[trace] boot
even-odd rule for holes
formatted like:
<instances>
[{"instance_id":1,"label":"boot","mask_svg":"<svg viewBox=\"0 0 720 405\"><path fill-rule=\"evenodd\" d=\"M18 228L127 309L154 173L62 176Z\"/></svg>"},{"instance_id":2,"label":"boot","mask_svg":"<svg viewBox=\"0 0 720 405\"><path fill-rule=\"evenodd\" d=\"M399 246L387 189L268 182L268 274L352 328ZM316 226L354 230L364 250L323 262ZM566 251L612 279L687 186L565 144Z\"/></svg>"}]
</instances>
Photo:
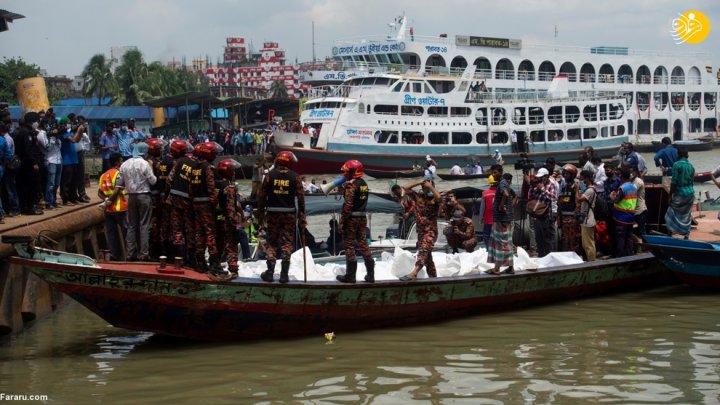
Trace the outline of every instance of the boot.
<instances>
[{"instance_id":1,"label":"boot","mask_svg":"<svg viewBox=\"0 0 720 405\"><path fill-rule=\"evenodd\" d=\"M196 271L200 273L207 273L209 269L208 265L205 259L204 254L202 255L196 255Z\"/></svg>"},{"instance_id":2,"label":"boot","mask_svg":"<svg viewBox=\"0 0 720 405\"><path fill-rule=\"evenodd\" d=\"M268 261L267 264L267 269L265 272L261 273L261 279L264 281L269 282L273 282L273 278L275 265L275 262L272 262Z\"/></svg>"},{"instance_id":3,"label":"boot","mask_svg":"<svg viewBox=\"0 0 720 405\"><path fill-rule=\"evenodd\" d=\"M365 263L367 273L364 279L366 282L370 283L374 283L375 279L374 278L374 271L375 263L374 261L371 257L370 260L366 260Z\"/></svg>"},{"instance_id":4,"label":"boot","mask_svg":"<svg viewBox=\"0 0 720 405\"><path fill-rule=\"evenodd\" d=\"M221 265L219 254L215 253L217 254L214 254L210 255L210 266L209 268L210 272L215 273L224 273L224 271Z\"/></svg>"},{"instance_id":5,"label":"boot","mask_svg":"<svg viewBox=\"0 0 720 405\"><path fill-rule=\"evenodd\" d=\"M335 277L339 282L346 283L355 283L356 281L357 261L347 262L346 270L346 274Z\"/></svg>"},{"instance_id":6,"label":"boot","mask_svg":"<svg viewBox=\"0 0 720 405\"><path fill-rule=\"evenodd\" d=\"M279 282L284 284L289 282L289 272L290 262L288 261L283 261L281 264L281 272Z\"/></svg>"},{"instance_id":7,"label":"boot","mask_svg":"<svg viewBox=\"0 0 720 405\"><path fill-rule=\"evenodd\" d=\"M172 248L171 253L172 251L174 255L172 258L174 263L174 258L176 257L181 258L184 264L187 264L186 261L185 249L183 245L171 245Z\"/></svg>"}]
</instances>

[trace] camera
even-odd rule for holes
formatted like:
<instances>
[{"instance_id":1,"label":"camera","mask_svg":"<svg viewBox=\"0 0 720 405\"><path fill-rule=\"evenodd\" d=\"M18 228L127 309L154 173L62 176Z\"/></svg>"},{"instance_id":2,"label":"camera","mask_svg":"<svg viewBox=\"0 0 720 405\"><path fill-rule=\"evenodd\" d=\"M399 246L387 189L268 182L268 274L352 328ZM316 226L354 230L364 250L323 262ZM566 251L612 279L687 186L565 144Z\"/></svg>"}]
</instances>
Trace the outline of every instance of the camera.
<instances>
[{"instance_id":1,"label":"camera","mask_svg":"<svg viewBox=\"0 0 720 405\"><path fill-rule=\"evenodd\" d=\"M543 178L536 178L538 177L531 179L530 183L532 186L536 186L537 184L541 183L542 179Z\"/></svg>"},{"instance_id":2,"label":"camera","mask_svg":"<svg viewBox=\"0 0 720 405\"><path fill-rule=\"evenodd\" d=\"M523 174L527 174L530 170L530 169L534 168L535 163L533 160L529 159L525 153L521 153L520 158L514 165L515 170L522 170Z\"/></svg>"}]
</instances>

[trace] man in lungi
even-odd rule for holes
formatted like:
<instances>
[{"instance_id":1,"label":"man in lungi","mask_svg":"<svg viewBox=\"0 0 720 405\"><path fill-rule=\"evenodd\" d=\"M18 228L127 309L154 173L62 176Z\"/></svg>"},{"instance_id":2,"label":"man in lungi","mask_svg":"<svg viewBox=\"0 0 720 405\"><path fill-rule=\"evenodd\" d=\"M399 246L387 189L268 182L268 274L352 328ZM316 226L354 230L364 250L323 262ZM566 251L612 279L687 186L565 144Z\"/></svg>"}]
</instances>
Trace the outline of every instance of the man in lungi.
<instances>
[{"instance_id":1,"label":"man in lungi","mask_svg":"<svg viewBox=\"0 0 720 405\"><path fill-rule=\"evenodd\" d=\"M672 171L672 177L670 191L670 202L664 218L669 233L682 235L685 239L689 238L691 222L692 222L691 210L694 199L694 178L695 170L688 160L689 156L687 149L682 148L678 150L679 160L673 164Z\"/></svg>"},{"instance_id":2,"label":"man in lungi","mask_svg":"<svg viewBox=\"0 0 720 405\"><path fill-rule=\"evenodd\" d=\"M485 271L489 274L501 274L500 268L507 265L507 268L501 273L514 274L513 261L513 254L514 254L512 242L513 216L514 208L518 201L517 195L511 187L512 177L511 173L504 173L501 180L498 185L493 203L493 220L492 231L488 253L488 263L494 263L494 269Z\"/></svg>"}]
</instances>

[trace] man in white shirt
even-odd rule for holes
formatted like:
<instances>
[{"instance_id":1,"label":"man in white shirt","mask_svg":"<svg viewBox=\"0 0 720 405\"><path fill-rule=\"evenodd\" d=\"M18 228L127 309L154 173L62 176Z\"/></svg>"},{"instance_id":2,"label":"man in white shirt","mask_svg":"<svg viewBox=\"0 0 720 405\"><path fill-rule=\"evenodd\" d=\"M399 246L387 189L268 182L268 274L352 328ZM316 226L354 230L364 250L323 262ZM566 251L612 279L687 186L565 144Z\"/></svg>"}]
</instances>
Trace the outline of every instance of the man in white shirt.
<instances>
[{"instance_id":1,"label":"man in white shirt","mask_svg":"<svg viewBox=\"0 0 720 405\"><path fill-rule=\"evenodd\" d=\"M454 164L451 168L449 172L450 175L461 175L463 174L463 170L462 169L458 164Z\"/></svg>"},{"instance_id":2,"label":"man in white shirt","mask_svg":"<svg viewBox=\"0 0 720 405\"><path fill-rule=\"evenodd\" d=\"M595 168L594 180L593 183L595 187L595 191L596 191L598 195L603 195L605 190L604 189L605 182L607 179L607 177L604 166L600 157L596 156L592 158L592 163Z\"/></svg>"},{"instance_id":3,"label":"man in white shirt","mask_svg":"<svg viewBox=\"0 0 720 405\"><path fill-rule=\"evenodd\" d=\"M156 183L157 179L153 172L152 164L146 160L149 147L145 142L133 144L132 158L124 162L121 167L116 182L116 188L120 189L124 188L128 199L128 233L126 238L128 253L127 251L128 261L147 261L149 256L149 245L150 223L152 215L152 202L150 192L150 186Z\"/></svg>"}]
</instances>

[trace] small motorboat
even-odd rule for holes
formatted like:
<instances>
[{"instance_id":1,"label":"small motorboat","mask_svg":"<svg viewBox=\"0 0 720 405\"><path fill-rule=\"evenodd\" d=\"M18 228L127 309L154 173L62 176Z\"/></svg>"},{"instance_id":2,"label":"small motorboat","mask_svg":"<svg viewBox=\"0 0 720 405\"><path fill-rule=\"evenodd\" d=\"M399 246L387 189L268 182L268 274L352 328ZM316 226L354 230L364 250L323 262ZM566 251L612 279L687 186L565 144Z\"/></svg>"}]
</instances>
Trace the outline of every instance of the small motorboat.
<instances>
[{"instance_id":1,"label":"small motorboat","mask_svg":"<svg viewBox=\"0 0 720 405\"><path fill-rule=\"evenodd\" d=\"M715 243L680 239L667 236L644 235L644 246L650 250L662 263L687 284L700 288L720 290L720 243Z\"/></svg>"}]
</instances>

